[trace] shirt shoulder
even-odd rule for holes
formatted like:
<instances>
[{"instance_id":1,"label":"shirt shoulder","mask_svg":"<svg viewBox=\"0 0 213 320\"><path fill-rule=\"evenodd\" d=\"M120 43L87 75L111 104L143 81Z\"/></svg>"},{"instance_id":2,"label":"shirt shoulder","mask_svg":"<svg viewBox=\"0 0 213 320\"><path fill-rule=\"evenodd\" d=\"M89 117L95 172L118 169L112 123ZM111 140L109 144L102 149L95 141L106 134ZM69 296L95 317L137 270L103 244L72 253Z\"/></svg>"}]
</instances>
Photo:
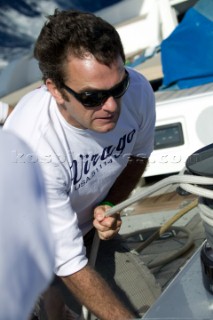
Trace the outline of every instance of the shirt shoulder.
<instances>
[{"instance_id":1,"label":"shirt shoulder","mask_svg":"<svg viewBox=\"0 0 213 320\"><path fill-rule=\"evenodd\" d=\"M13 131L20 136L25 140L26 135L31 136L35 130L39 126L45 126L49 120L48 111L51 99L51 95L47 90L45 86L42 86L30 92L21 98L15 107L13 111L9 116L4 125L3 129Z\"/></svg>"},{"instance_id":2,"label":"shirt shoulder","mask_svg":"<svg viewBox=\"0 0 213 320\"><path fill-rule=\"evenodd\" d=\"M128 89L122 101L125 107L132 116L136 118L140 126L144 120L151 119L155 118L155 97L154 92L149 82L141 73L136 70L131 68L127 68L130 75L130 84Z\"/></svg>"}]
</instances>

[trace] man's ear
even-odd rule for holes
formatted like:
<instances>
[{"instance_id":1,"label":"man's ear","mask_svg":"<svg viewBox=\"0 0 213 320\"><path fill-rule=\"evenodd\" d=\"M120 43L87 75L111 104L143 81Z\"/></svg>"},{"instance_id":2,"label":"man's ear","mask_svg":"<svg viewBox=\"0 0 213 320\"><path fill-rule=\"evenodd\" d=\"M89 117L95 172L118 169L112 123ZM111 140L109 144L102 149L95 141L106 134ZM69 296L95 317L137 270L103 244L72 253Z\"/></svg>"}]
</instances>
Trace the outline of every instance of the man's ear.
<instances>
[{"instance_id":1,"label":"man's ear","mask_svg":"<svg viewBox=\"0 0 213 320\"><path fill-rule=\"evenodd\" d=\"M58 104L62 104L64 103L64 99L61 93L58 89L55 84L51 79L47 79L46 81L46 85L49 91L55 99Z\"/></svg>"}]
</instances>

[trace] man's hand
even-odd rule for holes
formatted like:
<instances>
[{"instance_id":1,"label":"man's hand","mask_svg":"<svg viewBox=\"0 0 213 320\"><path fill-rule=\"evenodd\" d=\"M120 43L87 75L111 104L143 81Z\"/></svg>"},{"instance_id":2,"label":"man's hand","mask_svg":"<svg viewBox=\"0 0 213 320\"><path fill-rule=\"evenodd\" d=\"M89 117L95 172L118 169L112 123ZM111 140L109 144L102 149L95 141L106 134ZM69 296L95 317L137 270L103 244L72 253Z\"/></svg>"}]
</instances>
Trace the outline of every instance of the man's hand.
<instances>
[{"instance_id":1,"label":"man's hand","mask_svg":"<svg viewBox=\"0 0 213 320\"><path fill-rule=\"evenodd\" d=\"M122 223L121 218L119 213L117 213L111 216L105 218L105 214L106 210L110 209L110 206L106 205L100 205L94 209L94 219L93 224L95 228L96 228L98 232L99 238L103 240L107 240L113 238L119 231Z\"/></svg>"}]
</instances>

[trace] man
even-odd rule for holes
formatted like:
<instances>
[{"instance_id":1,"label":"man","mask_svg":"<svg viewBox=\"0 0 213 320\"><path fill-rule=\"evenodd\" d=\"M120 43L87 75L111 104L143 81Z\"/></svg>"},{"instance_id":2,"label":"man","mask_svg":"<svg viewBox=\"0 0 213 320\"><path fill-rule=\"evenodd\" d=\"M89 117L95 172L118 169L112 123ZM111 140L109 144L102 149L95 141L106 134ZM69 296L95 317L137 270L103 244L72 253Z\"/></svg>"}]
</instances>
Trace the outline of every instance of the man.
<instances>
[{"instance_id":1,"label":"man","mask_svg":"<svg viewBox=\"0 0 213 320\"><path fill-rule=\"evenodd\" d=\"M79 301L100 319L129 319L134 317L115 297L104 281L88 264L83 241L94 226L102 240L108 240L119 232L121 221L119 213L111 217L104 218L104 213L109 207L126 199L140 178L146 166L148 157L152 151L155 120L154 97L151 87L148 82L142 75L131 69L125 67L125 56L120 38L114 27L92 14L78 11L64 11L60 12L56 10L43 27L36 43L34 53L43 74L44 86L26 95L19 103L7 121L5 127L16 132L30 143L36 153L32 155L31 161L39 161L42 166L46 183L49 205L49 215L56 244L56 263L55 272ZM54 294L49 291L45 298L49 319L60 319L59 299L56 293L53 305ZM28 161L17 152L17 161Z\"/></svg>"},{"instance_id":2,"label":"man","mask_svg":"<svg viewBox=\"0 0 213 320\"><path fill-rule=\"evenodd\" d=\"M54 264L54 253L53 238L50 229L47 213L47 206L44 187L43 177L38 163L27 163L29 164L17 163L14 160L14 153L17 148L27 156L33 152L24 142L14 135L10 133L1 131L0 130L0 137L1 155L0 160L0 235L0 288L1 292L0 305L0 319L9 320L27 320L39 295L47 288L53 276Z\"/></svg>"}]
</instances>

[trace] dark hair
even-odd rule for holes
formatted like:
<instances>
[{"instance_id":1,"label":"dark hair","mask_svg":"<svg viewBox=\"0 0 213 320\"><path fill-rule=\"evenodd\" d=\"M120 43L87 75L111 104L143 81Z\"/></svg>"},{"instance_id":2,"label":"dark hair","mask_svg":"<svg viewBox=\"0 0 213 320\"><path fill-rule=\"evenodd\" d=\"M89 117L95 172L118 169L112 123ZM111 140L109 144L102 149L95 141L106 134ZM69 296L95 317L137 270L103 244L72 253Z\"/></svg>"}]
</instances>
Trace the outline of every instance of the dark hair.
<instances>
[{"instance_id":1,"label":"dark hair","mask_svg":"<svg viewBox=\"0 0 213 320\"><path fill-rule=\"evenodd\" d=\"M67 56L70 54L79 58L84 58L86 54L90 53L101 63L109 66L120 56L125 63L125 57L123 48L119 34L113 26L107 22L91 13L73 10L61 11L56 9L53 15L48 15L48 21L44 25L36 42L34 50L34 56L39 62L39 66L43 74L43 78L44 82L48 78L52 79L57 87L61 88L66 77L66 68Z\"/></svg>"}]
</instances>

